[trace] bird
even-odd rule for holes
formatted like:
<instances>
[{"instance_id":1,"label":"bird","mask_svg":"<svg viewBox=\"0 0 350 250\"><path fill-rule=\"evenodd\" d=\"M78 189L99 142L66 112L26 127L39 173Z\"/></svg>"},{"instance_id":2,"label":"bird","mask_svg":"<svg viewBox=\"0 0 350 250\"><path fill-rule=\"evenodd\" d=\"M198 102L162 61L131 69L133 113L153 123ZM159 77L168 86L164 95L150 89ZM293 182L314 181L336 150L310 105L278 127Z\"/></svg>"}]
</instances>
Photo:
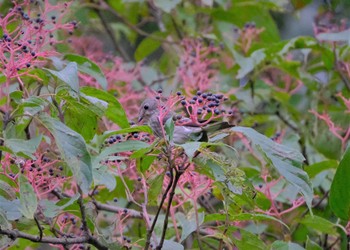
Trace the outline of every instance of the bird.
<instances>
[{"instance_id":1,"label":"bird","mask_svg":"<svg viewBox=\"0 0 350 250\"><path fill-rule=\"evenodd\" d=\"M212 133L224 129L229 128L233 126L226 122L217 122L209 123L204 126L199 126L198 124L194 124L189 118L183 117L180 120L179 117L176 113L170 110L158 100L154 98L146 98L142 103L139 111L138 118L138 123L142 122L150 126L154 134L158 137L163 138L163 127L167 120L171 118L177 121L174 127L172 142L176 144L183 144L190 141L208 141L208 133ZM160 119L162 116L162 123L160 123ZM161 112L163 114L160 116Z\"/></svg>"}]
</instances>

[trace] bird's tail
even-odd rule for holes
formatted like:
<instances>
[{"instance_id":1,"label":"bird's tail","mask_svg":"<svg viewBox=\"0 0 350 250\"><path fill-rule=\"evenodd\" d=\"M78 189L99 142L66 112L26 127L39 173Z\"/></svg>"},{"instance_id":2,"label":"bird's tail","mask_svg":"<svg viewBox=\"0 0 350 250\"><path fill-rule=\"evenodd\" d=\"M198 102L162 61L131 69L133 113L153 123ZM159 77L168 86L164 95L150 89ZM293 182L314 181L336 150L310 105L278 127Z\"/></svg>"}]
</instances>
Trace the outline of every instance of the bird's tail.
<instances>
[{"instance_id":1,"label":"bird's tail","mask_svg":"<svg viewBox=\"0 0 350 250\"><path fill-rule=\"evenodd\" d=\"M208 132L206 133L211 133L224 129L233 127L235 125L232 125L227 122L214 122L216 123L211 123L203 127L203 131Z\"/></svg>"},{"instance_id":2,"label":"bird's tail","mask_svg":"<svg viewBox=\"0 0 350 250\"><path fill-rule=\"evenodd\" d=\"M209 140L209 136L208 135L224 129L233 127L235 125L232 125L227 122L214 122L216 123L211 123L203 127L201 134L201 137L199 141L207 141Z\"/></svg>"}]
</instances>

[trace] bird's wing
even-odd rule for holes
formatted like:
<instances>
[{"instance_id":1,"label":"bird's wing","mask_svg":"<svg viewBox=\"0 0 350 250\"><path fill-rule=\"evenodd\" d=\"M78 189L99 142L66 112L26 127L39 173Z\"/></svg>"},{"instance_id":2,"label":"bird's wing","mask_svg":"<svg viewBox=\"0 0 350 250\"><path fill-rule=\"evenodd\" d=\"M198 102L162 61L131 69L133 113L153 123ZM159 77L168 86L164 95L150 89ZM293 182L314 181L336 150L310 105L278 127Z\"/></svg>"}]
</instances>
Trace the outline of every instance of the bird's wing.
<instances>
[{"instance_id":1,"label":"bird's wing","mask_svg":"<svg viewBox=\"0 0 350 250\"><path fill-rule=\"evenodd\" d=\"M175 126L173 135L173 139L174 143L179 144L181 144L186 143L186 142L195 140L196 141L200 140L203 135L203 131L201 127L180 126L179 126Z\"/></svg>"}]
</instances>

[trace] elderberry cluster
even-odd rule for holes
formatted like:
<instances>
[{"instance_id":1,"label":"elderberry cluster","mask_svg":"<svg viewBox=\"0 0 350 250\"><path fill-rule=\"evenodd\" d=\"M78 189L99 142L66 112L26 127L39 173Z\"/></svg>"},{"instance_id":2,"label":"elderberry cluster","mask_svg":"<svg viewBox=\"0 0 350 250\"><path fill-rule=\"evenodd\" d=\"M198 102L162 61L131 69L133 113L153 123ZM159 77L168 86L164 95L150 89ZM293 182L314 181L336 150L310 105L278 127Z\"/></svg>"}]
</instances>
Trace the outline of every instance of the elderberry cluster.
<instances>
[{"instance_id":1,"label":"elderberry cluster","mask_svg":"<svg viewBox=\"0 0 350 250\"><path fill-rule=\"evenodd\" d=\"M119 143L131 140L137 140L146 142L150 142L151 140L150 135L149 133L141 132L132 132L127 134L119 135L113 135L107 138L104 142L104 146L106 147ZM122 162L123 155L117 153L113 153L115 154L111 155L113 159L107 159L102 162L100 162L104 164L115 163L114 164Z\"/></svg>"},{"instance_id":2,"label":"elderberry cluster","mask_svg":"<svg viewBox=\"0 0 350 250\"><path fill-rule=\"evenodd\" d=\"M0 64L5 71L4 74L8 77L12 77L16 75L16 72L24 68L28 68L34 65L38 65L38 62L44 58L49 56L54 52L48 51L48 45L53 45L59 42L54 37L54 32L60 30L68 32L68 34L72 35L74 30L78 28L78 23L74 21L67 23L58 23L57 20L61 20L68 7L68 3L52 5L48 2L35 1L31 1L20 4L15 3L14 7L10 9L7 15L0 19L0 25L3 29L3 34L0 40ZM58 10L61 12L57 16L52 14L52 10ZM15 29L10 28L11 23L18 22ZM34 8L30 4L41 5Z\"/></svg>"},{"instance_id":3,"label":"elderberry cluster","mask_svg":"<svg viewBox=\"0 0 350 250\"><path fill-rule=\"evenodd\" d=\"M192 121L198 123L199 126L201 122L210 120L215 119L226 116L232 116L235 111L233 110L227 110L223 107L223 103L229 99L221 94L215 94L208 92L197 91L196 94L189 99L187 99L183 96L182 96L181 92L177 92L177 96L181 99L180 104L184 107L185 111L189 117ZM181 118L176 119L180 120Z\"/></svg>"}]
</instances>

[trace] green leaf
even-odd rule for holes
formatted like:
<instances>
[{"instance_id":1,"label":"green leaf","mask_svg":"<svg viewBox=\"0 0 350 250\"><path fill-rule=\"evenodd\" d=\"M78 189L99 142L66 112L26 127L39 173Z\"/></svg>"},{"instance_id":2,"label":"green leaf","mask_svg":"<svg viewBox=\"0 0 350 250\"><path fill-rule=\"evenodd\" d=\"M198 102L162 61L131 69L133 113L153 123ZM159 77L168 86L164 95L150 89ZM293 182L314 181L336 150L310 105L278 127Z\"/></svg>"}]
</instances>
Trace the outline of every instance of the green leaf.
<instances>
[{"instance_id":1,"label":"green leaf","mask_svg":"<svg viewBox=\"0 0 350 250\"><path fill-rule=\"evenodd\" d=\"M254 70L254 68L258 65L265 59L266 55L264 51L265 50L257 50L252 53L250 57L245 57L241 56L238 52L233 51L233 54L236 60L240 67L240 68L236 77L237 79L241 79Z\"/></svg>"},{"instance_id":2,"label":"green leaf","mask_svg":"<svg viewBox=\"0 0 350 250\"><path fill-rule=\"evenodd\" d=\"M299 222L305 225L323 233L334 235L338 233L337 232L336 225L329 221L321 217L315 215L313 216L308 215Z\"/></svg>"},{"instance_id":3,"label":"green leaf","mask_svg":"<svg viewBox=\"0 0 350 250\"><path fill-rule=\"evenodd\" d=\"M5 199L4 197L0 196L0 213L2 210L2 212L6 217L9 220L16 220L22 217L22 214L20 210L21 206L20 201L19 199L9 200Z\"/></svg>"},{"instance_id":4,"label":"green leaf","mask_svg":"<svg viewBox=\"0 0 350 250\"><path fill-rule=\"evenodd\" d=\"M103 165L98 168L93 168L93 174L94 184L97 185L101 185L105 186L111 193L114 190L117 184L114 175L112 175L107 166Z\"/></svg>"},{"instance_id":5,"label":"green leaf","mask_svg":"<svg viewBox=\"0 0 350 250\"><path fill-rule=\"evenodd\" d=\"M48 199L42 200L40 201L40 205L43 209L44 215L47 217L52 218L54 217L60 213L67 207L71 205L79 198L79 194L76 194L72 197L63 199L58 202L47 200ZM62 204L63 205L58 205L58 203Z\"/></svg>"},{"instance_id":6,"label":"green leaf","mask_svg":"<svg viewBox=\"0 0 350 250\"><path fill-rule=\"evenodd\" d=\"M286 180L296 187L304 196L306 203L311 211L311 204L313 197L313 192L312 188L311 183L307 174L301 167L302 163L305 159L303 155L298 151L275 142L263 135L257 132L253 129L244 127L235 127L230 129L232 131L241 133L248 137L254 146L258 148L264 155Z\"/></svg>"},{"instance_id":7,"label":"green leaf","mask_svg":"<svg viewBox=\"0 0 350 250\"><path fill-rule=\"evenodd\" d=\"M161 44L161 42L153 39L152 37L147 37L143 39L136 49L134 57L135 57L136 61L140 61L142 60L151 54L158 49ZM157 32L154 34L158 36L158 33Z\"/></svg>"},{"instance_id":8,"label":"green leaf","mask_svg":"<svg viewBox=\"0 0 350 250\"><path fill-rule=\"evenodd\" d=\"M44 69L48 72L55 76L62 81L68 85L77 93L79 93L79 84L78 71L78 67L76 62L69 62L63 70L59 71L48 69Z\"/></svg>"},{"instance_id":9,"label":"green leaf","mask_svg":"<svg viewBox=\"0 0 350 250\"><path fill-rule=\"evenodd\" d=\"M273 8L277 6L270 1L242 1L242 3L233 4L231 8L227 11L217 8L213 10L212 15L215 21L224 21L235 25L242 29L247 22L255 22L258 29L264 27L264 31L259 35L259 41L269 44L274 43L280 40L278 27L277 27L276 23L272 17L269 8ZM241 14L244 13L244 15ZM264 46L267 47L267 45Z\"/></svg>"},{"instance_id":10,"label":"green leaf","mask_svg":"<svg viewBox=\"0 0 350 250\"><path fill-rule=\"evenodd\" d=\"M348 147L340 162L333 180L330 190L330 195L329 200L330 206L335 215L344 220L348 221L350 218L350 167L349 169L350 163L350 147Z\"/></svg>"},{"instance_id":11,"label":"green leaf","mask_svg":"<svg viewBox=\"0 0 350 250\"><path fill-rule=\"evenodd\" d=\"M65 125L59 121L45 115L41 115L39 118L43 124L50 132L54 136L56 144L65 161L72 171L75 178L78 184L81 188L84 193L88 193L90 186L92 182L92 171L90 155L87 150L85 142L82 136Z\"/></svg>"},{"instance_id":12,"label":"green leaf","mask_svg":"<svg viewBox=\"0 0 350 250\"><path fill-rule=\"evenodd\" d=\"M198 225L197 224L196 216L197 216L194 212L190 213L189 213L186 215L182 213L178 212L180 213L176 213L175 217L179 222L182 229L181 238L181 242L185 240L191 233L196 231L197 229L197 227L200 227L202 224L204 220L204 213L198 213Z\"/></svg>"},{"instance_id":13,"label":"green leaf","mask_svg":"<svg viewBox=\"0 0 350 250\"><path fill-rule=\"evenodd\" d=\"M111 120L121 127L122 128L129 128L130 126L125 112L122 106L114 96L105 91L90 87L85 87L81 89L81 92L88 96L96 97L97 98L108 103L108 105L105 111L105 115Z\"/></svg>"},{"instance_id":14,"label":"green leaf","mask_svg":"<svg viewBox=\"0 0 350 250\"><path fill-rule=\"evenodd\" d=\"M61 99L65 101L64 114L64 120L66 125L72 129L80 133L86 141L90 141L94 137L96 130L98 126L97 121L97 115L93 111L87 104L83 103L83 98L80 98L80 102L70 96L65 96Z\"/></svg>"},{"instance_id":15,"label":"green leaf","mask_svg":"<svg viewBox=\"0 0 350 250\"><path fill-rule=\"evenodd\" d=\"M100 84L103 89L107 89L107 85L108 85L107 81L102 71L99 66L92 61L85 57L79 55L73 54L65 54L64 59L68 60L68 61L77 63L78 67L78 70L91 76L95 78L98 83Z\"/></svg>"},{"instance_id":16,"label":"green leaf","mask_svg":"<svg viewBox=\"0 0 350 250\"><path fill-rule=\"evenodd\" d=\"M155 156L149 155L147 155L143 157L139 160L138 166L137 164L138 169L141 173L145 173L149 168L154 161L157 157Z\"/></svg>"},{"instance_id":17,"label":"green leaf","mask_svg":"<svg viewBox=\"0 0 350 250\"><path fill-rule=\"evenodd\" d=\"M341 141L330 132L329 133L328 127L322 124L320 128L317 129L317 134L318 136L311 138L313 144L317 150L317 151L321 153L325 156L330 159L339 159L341 156L341 151L342 153L341 146Z\"/></svg>"},{"instance_id":18,"label":"green leaf","mask_svg":"<svg viewBox=\"0 0 350 250\"><path fill-rule=\"evenodd\" d=\"M10 199L12 200L16 198L16 193L14 188L12 187L7 183L2 180L0 180L0 196L2 196L8 199Z\"/></svg>"},{"instance_id":19,"label":"green leaf","mask_svg":"<svg viewBox=\"0 0 350 250\"><path fill-rule=\"evenodd\" d=\"M158 197L162 190L164 175L158 175L154 178L155 179L149 180L149 192L148 190L149 205L153 205L156 206L158 205L157 202Z\"/></svg>"},{"instance_id":20,"label":"green leaf","mask_svg":"<svg viewBox=\"0 0 350 250\"><path fill-rule=\"evenodd\" d=\"M349 45L350 41L350 29L349 31L348 29L343 31L334 33L321 33L316 36L316 37L318 40L327 41L339 42L344 41L348 43Z\"/></svg>"},{"instance_id":21,"label":"green leaf","mask_svg":"<svg viewBox=\"0 0 350 250\"><path fill-rule=\"evenodd\" d=\"M19 108L23 108L23 114L33 116L42 111L46 108L49 103L48 101L42 98L32 96L28 98L23 100L22 102L19 106Z\"/></svg>"},{"instance_id":22,"label":"green leaf","mask_svg":"<svg viewBox=\"0 0 350 250\"><path fill-rule=\"evenodd\" d=\"M148 147L139 149L139 150L134 151L132 155L130 155L131 160L132 159L135 159L140 158L144 156L151 151L152 151L152 150L154 146L155 145L151 145Z\"/></svg>"},{"instance_id":23,"label":"green leaf","mask_svg":"<svg viewBox=\"0 0 350 250\"><path fill-rule=\"evenodd\" d=\"M307 237L306 246L306 248L304 249L309 250L322 250L323 248L316 243L309 239L309 237Z\"/></svg>"},{"instance_id":24,"label":"green leaf","mask_svg":"<svg viewBox=\"0 0 350 250\"><path fill-rule=\"evenodd\" d=\"M194 158L194 162L200 166L197 170L201 173L205 174L216 181L218 186L220 187L222 191L224 196L232 196L232 194L238 195L242 195L243 191L245 176L244 172L236 167L236 163L232 159L228 159L224 156L220 154L213 152L205 150L201 150L200 157Z\"/></svg>"},{"instance_id":25,"label":"green leaf","mask_svg":"<svg viewBox=\"0 0 350 250\"><path fill-rule=\"evenodd\" d=\"M161 9L162 10L167 13L170 13L172 9L174 9L178 3L179 4L182 1L180 0L154 0L154 3L156 7Z\"/></svg>"},{"instance_id":26,"label":"green leaf","mask_svg":"<svg viewBox=\"0 0 350 250\"><path fill-rule=\"evenodd\" d=\"M241 213L236 215L231 214L228 218L232 221L264 221L269 220L277 222L284 226L289 230L289 227L282 221L272 216L267 215L263 214L245 213ZM227 215L225 214L207 214L205 217L205 221L203 222L218 221L226 221L227 217Z\"/></svg>"},{"instance_id":27,"label":"green leaf","mask_svg":"<svg viewBox=\"0 0 350 250\"><path fill-rule=\"evenodd\" d=\"M174 132L175 125L173 120L172 117L168 119L165 124L164 128L166 132L168 139L168 141L172 142L171 141L173 140Z\"/></svg>"},{"instance_id":28,"label":"green leaf","mask_svg":"<svg viewBox=\"0 0 350 250\"><path fill-rule=\"evenodd\" d=\"M133 140L128 140L130 141L126 141L114 144L102 150L100 154L96 157L94 158L93 163L94 166L98 165L100 161L104 160L105 159L110 155L117 153L123 152L132 151L138 150L144 148L148 148L149 146L150 145L146 143L141 141Z\"/></svg>"},{"instance_id":29,"label":"green leaf","mask_svg":"<svg viewBox=\"0 0 350 250\"><path fill-rule=\"evenodd\" d=\"M165 250L184 250L184 246L181 244L177 242L170 240L164 240L164 243L162 249Z\"/></svg>"},{"instance_id":30,"label":"green leaf","mask_svg":"<svg viewBox=\"0 0 350 250\"><path fill-rule=\"evenodd\" d=\"M21 207L20 205L20 210L23 215L24 216L29 219L33 219L35 211L36 211L38 204L37 198L33 188L24 175L20 174L22 175L19 175L19 183L20 201Z\"/></svg>"},{"instance_id":31,"label":"green leaf","mask_svg":"<svg viewBox=\"0 0 350 250\"><path fill-rule=\"evenodd\" d=\"M232 239L234 243L238 249L243 250L259 249L263 250L267 249L267 248L264 242L256 235L252 233L245 230L239 229L240 239L233 237Z\"/></svg>"},{"instance_id":32,"label":"green leaf","mask_svg":"<svg viewBox=\"0 0 350 250\"><path fill-rule=\"evenodd\" d=\"M21 99L18 105L17 109L15 109L14 116L18 116L19 117L17 121L16 122L16 131L24 131L25 129L32 120L33 116L46 109L50 102L45 99L33 96L30 97L25 99Z\"/></svg>"},{"instance_id":33,"label":"green leaf","mask_svg":"<svg viewBox=\"0 0 350 250\"><path fill-rule=\"evenodd\" d=\"M327 161L323 161L315 163L305 168L305 170L311 179L315 177L315 176L323 171L337 168L338 164L339 163L335 160L325 160Z\"/></svg>"},{"instance_id":34,"label":"green leaf","mask_svg":"<svg viewBox=\"0 0 350 250\"><path fill-rule=\"evenodd\" d=\"M200 147L202 143L200 142L187 142L187 143L179 145L180 146L183 148L186 154L189 158L191 161L195 153Z\"/></svg>"},{"instance_id":35,"label":"green leaf","mask_svg":"<svg viewBox=\"0 0 350 250\"><path fill-rule=\"evenodd\" d=\"M210 159L206 161L206 165L210 168L214 176L215 181L223 183L228 189L230 191L235 194L237 194L241 195L243 190L241 186L236 184L230 177L229 179L223 168L225 166L222 166L213 161L213 160Z\"/></svg>"},{"instance_id":36,"label":"green leaf","mask_svg":"<svg viewBox=\"0 0 350 250\"><path fill-rule=\"evenodd\" d=\"M152 132L151 128L147 125L143 125L141 126L135 126L123 129L112 131L106 131L100 136L98 140L102 142L103 142L108 138L113 135L119 134L123 134L135 132L145 132L151 134Z\"/></svg>"},{"instance_id":37,"label":"green leaf","mask_svg":"<svg viewBox=\"0 0 350 250\"><path fill-rule=\"evenodd\" d=\"M12 226L8 221L5 215L5 213L0 210L0 223L1 227L0 229L4 230L8 229L12 229Z\"/></svg>"},{"instance_id":38,"label":"green leaf","mask_svg":"<svg viewBox=\"0 0 350 250\"><path fill-rule=\"evenodd\" d=\"M4 141L4 145L10 149L14 154L22 156L26 156L32 158L34 158L33 153L35 153L42 139L42 135L37 136L39 137L35 137L29 140L15 139L5 139Z\"/></svg>"},{"instance_id":39,"label":"green leaf","mask_svg":"<svg viewBox=\"0 0 350 250\"><path fill-rule=\"evenodd\" d=\"M271 250L304 250L304 248L299 245L295 243L289 242L279 241L275 241L271 246Z\"/></svg>"},{"instance_id":40,"label":"green leaf","mask_svg":"<svg viewBox=\"0 0 350 250\"><path fill-rule=\"evenodd\" d=\"M307 5L313 2L311 1L313 0L291 0L292 6L293 4L294 9L298 10L303 8Z\"/></svg>"}]
</instances>

